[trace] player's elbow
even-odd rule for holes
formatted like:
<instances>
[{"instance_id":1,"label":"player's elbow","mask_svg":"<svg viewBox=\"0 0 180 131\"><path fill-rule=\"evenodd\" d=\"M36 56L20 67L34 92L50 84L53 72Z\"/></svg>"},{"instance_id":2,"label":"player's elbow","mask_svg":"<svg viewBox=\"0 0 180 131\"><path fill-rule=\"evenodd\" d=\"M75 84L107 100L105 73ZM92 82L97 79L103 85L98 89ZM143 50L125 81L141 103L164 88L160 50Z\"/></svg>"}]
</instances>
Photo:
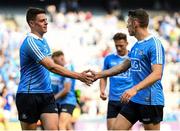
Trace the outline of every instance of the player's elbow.
<instances>
[{"instance_id":1,"label":"player's elbow","mask_svg":"<svg viewBox=\"0 0 180 131\"><path fill-rule=\"evenodd\" d=\"M53 72L54 69L55 71L56 65L52 60L53 59L48 58L44 58L46 59L43 59L40 63L47 69L52 72Z\"/></svg>"},{"instance_id":2,"label":"player's elbow","mask_svg":"<svg viewBox=\"0 0 180 131\"><path fill-rule=\"evenodd\" d=\"M54 72L55 68L55 66L48 66L47 69L52 72Z\"/></svg>"},{"instance_id":3,"label":"player's elbow","mask_svg":"<svg viewBox=\"0 0 180 131\"><path fill-rule=\"evenodd\" d=\"M70 89L64 89L64 96L66 96L70 91Z\"/></svg>"},{"instance_id":4,"label":"player's elbow","mask_svg":"<svg viewBox=\"0 0 180 131\"><path fill-rule=\"evenodd\" d=\"M47 69L51 72L56 73L56 64L52 63L48 65L47 64Z\"/></svg>"},{"instance_id":5,"label":"player's elbow","mask_svg":"<svg viewBox=\"0 0 180 131\"><path fill-rule=\"evenodd\" d=\"M162 77L162 73L160 72L156 72L155 77L158 82L159 79L160 81Z\"/></svg>"}]
</instances>

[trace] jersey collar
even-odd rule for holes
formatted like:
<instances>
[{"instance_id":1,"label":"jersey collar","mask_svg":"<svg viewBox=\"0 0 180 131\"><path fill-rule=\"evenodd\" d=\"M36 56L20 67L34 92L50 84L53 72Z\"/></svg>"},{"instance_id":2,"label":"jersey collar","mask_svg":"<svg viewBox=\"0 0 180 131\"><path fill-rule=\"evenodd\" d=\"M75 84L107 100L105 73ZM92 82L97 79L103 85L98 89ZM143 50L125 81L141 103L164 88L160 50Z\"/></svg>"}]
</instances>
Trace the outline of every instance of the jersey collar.
<instances>
[{"instance_id":1,"label":"jersey collar","mask_svg":"<svg viewBox=\"0 0 180 131\"><path fill-rule=\"evenodd\" d=\"M139 43L139 44L144 42L147 41L153 37L153 35L149 35L149 36L142 40L136 42L138 43Z\"/></svg>"},{"instance_id":2,"label":"jersey collar","mask_svg":"<svg viewBox=\"0 0 180 131\"><path fill-rule=\"evenodd\" d=\"M36 39L43 40L43 38L41 38L36 35L32 33L28 33L29 36L31 36Z\"/></svg>"},{"instance_id":3,"label":"jersey collar","mask_svg":"<svg viewBox=\"0 0 180 131\"><path fill-rule=\"evenodd\" d=\"M129 55L127 54L123 56L121 56L116 52L114 52L114 56L115 55L121 58L125 58Z\"/></svg>"}]
</instances>

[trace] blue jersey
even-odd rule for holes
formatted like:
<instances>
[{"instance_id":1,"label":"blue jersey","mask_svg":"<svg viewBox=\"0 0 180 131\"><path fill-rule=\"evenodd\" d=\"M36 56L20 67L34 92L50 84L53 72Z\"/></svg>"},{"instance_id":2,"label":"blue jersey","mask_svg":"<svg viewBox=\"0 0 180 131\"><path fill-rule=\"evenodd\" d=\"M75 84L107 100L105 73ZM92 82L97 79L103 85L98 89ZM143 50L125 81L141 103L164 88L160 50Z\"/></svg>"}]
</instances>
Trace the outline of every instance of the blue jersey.
<instances>
[{"instance_id":1,"label":"blue jersey","mask_svg":"<svg viewBox=\"0 0 180 131\"><path fill-rule=\"evenodd\" d=\"M152 71L152 65L157 64L161 64L163 67L164 69L165 58L164 49L159 39L158 39L155 37L151 36L146 39L141 41L139 41L132 47L130 55L131 61L131 68L134 85L136 85L147 77ZM159 80L152 85L146 88L141 90L131 99L132 101L140 104L149 105L164 105L164 101L163 88L161 82L161 80Z\"/></svg>"},{"instance_id":2,"label":"blue jersey","mask_svg":"<svg viewBox=\"0 0 180 131\"><path fill-rule=\"evenodd\" d=\"M109 100L120 101L120 96L121 98L122 93L124 93L124 91L132 87L133 85L133 81L130 73L130 69L128 70L127 71L114 76L112 76L109 78L110 82L109 96ZM112 67L120 64L129 56L120 56L116 54L111 54L105 57L103 70L106 70L112 68Z\"/></svg>"},{"instance_id":3,"label":"blue jersey","mask_svg":"<svg viewBox=\"0 0 180 131\"><path fill-rule=\"evenodd\" d=\"M53 87L54 94L58 94L57 93L62 91L64 87L65 82L66 83L70 83L69 82L71 83L71 88L69 92L68 91L67 95L62 98L58 99L56 102L61 105L63 104L67 104L76 105L77 101L76 103L75 90L75 79L70 78L66 77L65 77L51 73L52 89ZM74 71L73 67L70 64L67 68L72 71Z\"/></svg>"},{"instance_id":4,"label":"blue jersey","mask_svg":"<svg viewBox=\"0 0 180 131\"><path fill-rule=\"evenodd\" d=\"M59 83L61 83L60 80L61 82L61 77L57 74L50 72L51 83L51 87L53 91L54 94L58 93L59 89L58 85L59 87Z\"/></svg>"},{"instance_id":5,"label":"blue jersey","mask_svg":"<svg viewBox=\"0 0 180 131\"><path fill-rule=\"evenodd\" d=\"M45 39L41 39L35 35L31 33L25 38L20 48L20 68L21 66L20 72L21 76L20 78L20 82L18 88L17 93L51 93L52 91L51 86L51 82L49 74L49 72L44 66L40 64L40 61L47 57L51 55L51 52L49 47Z\"/></svg>"}]
</instances>

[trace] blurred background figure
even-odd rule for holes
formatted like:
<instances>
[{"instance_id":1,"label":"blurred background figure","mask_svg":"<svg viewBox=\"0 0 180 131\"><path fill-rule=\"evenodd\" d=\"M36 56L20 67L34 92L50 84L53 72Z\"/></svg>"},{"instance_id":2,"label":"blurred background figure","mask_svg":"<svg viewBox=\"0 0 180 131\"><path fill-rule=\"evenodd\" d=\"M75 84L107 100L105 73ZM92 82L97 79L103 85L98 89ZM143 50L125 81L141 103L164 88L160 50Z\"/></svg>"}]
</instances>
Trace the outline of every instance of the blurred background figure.
<instances>
[{"instance_id":1,"label":"blurred background figure","mask_svg":"<svg viewBox=\"0 0 180 131\"><path fill-rule=\"evenodd\" d=\"M51 73L51 77L52 87L54 94L54 95L58 109L59 117L59 129L62 130L73 130L72 119L72 117L73 111L76 106L77 102L75 94L75 79L65 77L57 75L58 74ZM64 54L62 51L57 51L52 54L52 58L55 63L67 68L68 69L72 71L74 71L73 65L71 64L68 65L66 62Z\"/></svg>"},{"instance_id":2,"label":"blurred background figure","mask_svg":"<svg viewBox=\"0 0 180 131\"><path fill-rule=\"evenodd\" d=\"M109 84L109 92L107 96L106 89L108 77L102 78L100 80L100 97L102 100L106 100L108 98L107 117L107 126L108 130L114 129L113 128L114 123L116 119L116 118L120 112L124 104L120 102L121 97L125 90L132 88L133 84L132 75L131 77L130 69L125 72L118 74L109 78L110 83ZM126 34L122 33L116 33L113 37L114 45L115 43L116 52L110 54L105 57L103 66L103 70L106 70L111 68L114 66L121 64L124 60L128 58L128 54L129 52L127 49L127 47L128 43Z\"/></svg>"},{"instance_id":3,"label":"blurred background figure","mask_svg":"<svg viewBox=\"0 0 180 131\"><path fill-rule=\"evenodd\" d=\"M5 116L5 113L3 109L4 109L5 101L5 100L1 95L0 97L0 128L4 130L7 130L7 120Z\"/></svg>"},{"instance_id":4,"label":"blurred background figure","mask_svg":"<svg viewBox=\"0 0 180 131\"><path fill-rule=\"evenodd\" d=\"M6 86L4 86L2 90L2 94L1 95L3 99L4 97L5 103L3 109L4 109L4 113L6 120L9 120L11 115L12 106L14 98L13 100L13 94L8 90Z\"/></svg>"}]
</instances>

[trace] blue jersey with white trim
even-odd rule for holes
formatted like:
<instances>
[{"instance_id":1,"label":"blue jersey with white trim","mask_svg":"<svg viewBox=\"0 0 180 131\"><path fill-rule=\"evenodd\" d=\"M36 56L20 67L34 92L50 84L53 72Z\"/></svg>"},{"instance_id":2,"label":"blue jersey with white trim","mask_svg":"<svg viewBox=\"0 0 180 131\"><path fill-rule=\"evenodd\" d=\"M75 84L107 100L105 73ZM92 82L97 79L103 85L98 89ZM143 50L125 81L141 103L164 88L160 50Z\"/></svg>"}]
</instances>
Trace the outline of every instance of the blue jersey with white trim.
<instances>
[{"instance_id":1,"label":"blue jersey with white trim","mask_svg":"<svg viewBox=\"0 0 180 131\"><path fill-rule=\"evenodd\" d=\"M49 47L45 39L44 38L42 39L39 38L35 35L31 33L27 35L20 48L20 68L21 66L20 72L21 76L20 78L20 82L18 88L17 93L51 93L52 91L51 86L51 82L49 74L49 71L42 65L39 62L45 58L51 55L51 52Z\"/></svg>"},{"instance_id":2,"label":"blue jersey with white trim","mask_svg":"<svg viewBox=\"0 0 180 131\"><path fill-rule=\"evenodd\" d=\"M133 81L130 73L131 73L129 68L126 72L121 73L114 76L109 77L110 83L109 96L109 100L118 101L119 101L121 96L124 92L126 90L132 87L133 85ZM127 54L126 56L120 56L117 54L111 54L105 57L103 70L106 70L112 68L114 66L121 64L124 60L128 58Z\"/></svg>"},{"instance_id":3,"label":"blue jersey with white trim","mask_svg":"<svg viewBox=\"0 0 180 131\"><path fill-rule=\"evenodd\" d=\"M165 54L164 49L159 39L155 37L151 36L146 39L141 41L138 41L132 48L130 53L131 63L131 68L134 85L136 85L140 82L144 80L146 77L152 73L152 65L157 64L159 64L163 66L164 69L165 58ZM149 105L164 105L164 101L163 88L160 79L153 84L152 85L141 90L131 99L132 101L140 104Z\"/></svg>"},{"instance_id":4,"label":"blue jersey with white trim","mask_svg":"<svg viewBox=\"0 0 180 131\"><path fill-rule=\"evenodd\" d=\"M67 83L71 83L71 88L69 92L64 97L57 100L56 99L56 103L60 104L60 105L64 104L68 104L75 105L77 104L76 100L75 91L75 79L70 78L66 77L65 77L51 73L50 76L51 74L52 88L54 92L52 93L57 94L59 92L61 92L64 88L64 84ZM68 65L65 67L69 70L74 71L74 69L72 65Z\"/></svg>"}]
</instances>

